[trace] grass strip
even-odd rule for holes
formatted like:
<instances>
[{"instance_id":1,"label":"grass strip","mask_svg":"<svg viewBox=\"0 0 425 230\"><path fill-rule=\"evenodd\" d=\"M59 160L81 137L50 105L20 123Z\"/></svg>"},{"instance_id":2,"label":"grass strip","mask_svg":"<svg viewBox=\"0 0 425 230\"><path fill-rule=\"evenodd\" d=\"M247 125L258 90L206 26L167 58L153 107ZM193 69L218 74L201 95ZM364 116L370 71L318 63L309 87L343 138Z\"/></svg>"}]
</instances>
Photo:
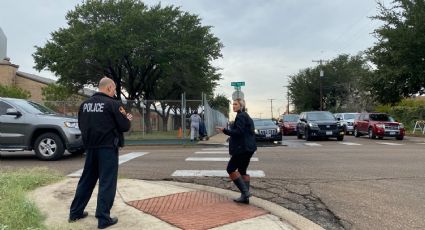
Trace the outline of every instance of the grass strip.
<instances>
[{"instance_id":1,"label":"grass strip","mask_svg":"<svg viewBox=\"0 0 425 230\"><path fill-rule=\"evenodd\" d=\"M0 230L25 229L25 230L46 229L46 228L42 223L45 217L40 212L33 201L28 200L26 194L30 191L42 186L47 185L60 180L64 178L59 173L45 168L33 168L31 169L22 169L15 171L2 171L0 168ZM45 194L47 196L53 194Z\"/></svg>"}]
</instances>

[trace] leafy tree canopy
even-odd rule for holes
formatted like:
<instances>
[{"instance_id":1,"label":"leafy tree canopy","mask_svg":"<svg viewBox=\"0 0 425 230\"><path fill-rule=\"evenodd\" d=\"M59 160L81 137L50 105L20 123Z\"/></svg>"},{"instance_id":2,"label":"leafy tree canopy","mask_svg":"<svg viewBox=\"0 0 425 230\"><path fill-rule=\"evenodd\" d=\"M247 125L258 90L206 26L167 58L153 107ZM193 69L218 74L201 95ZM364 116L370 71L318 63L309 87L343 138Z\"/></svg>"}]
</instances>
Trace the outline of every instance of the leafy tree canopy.
<instances>
[{"instance_id":1,"label":"leafy tree canopy","mask_svg":"<svg viewBox=\"0 0 425 230\"><path fill-rule=\"evenodd\" d=\"M379 102L393 104L399 101L404 97L420 92L421 94L425 93L425 0L394 0L389 8L382 3L378 3L379 14L371 18L384 22L380 28L376 29L374 33L378 41L368 52L370 59L376 66L376 70L373 76L368 82L368 86L371 92Z\"/></svg>"},{"instance_id":2,"label":"leafy tree canopy","mask_svg":"<svg viewBox=\"0 0 425 230\"><path fill-rule=\"evenodd\" d=\"M210 98L209 101L210 105L212 108L217 110L224 114L227 118L229 115L229 106L231 102L225 95L219 94L214 97L215 98Z\"/></svg>"},{"instance_id":3,"label":"leafy tree canopy","mask_svg":"<svg viewBox=\"0 0 425 230\"><path fill-rule=\"evenodd\" d=\"M321 80L323 98L324 110L337 111L357 111L364 110L369 103L367 100L368 96L364 89L363 81L369 77L371 73L366 60L362 55L353 56L345 55L341 55L325 64L314 68L309 68L302 70L297 74L290 77L289 84L289 96L295 107L296 112L311 110L320 110L320 82ZM324 71L324 76L320 78L320 70Z\"/></svg>"},{"instance_id":4,"label":"leafy tree canopy","mask_svg":"<svg viewBox=\"0 0 425 230\"><path fill-rule=\"evenodd\" d=\"M176 99L181 93L186 91L188 95L201 95L201 91L211 93L220 77L216 69L211 65L211 61L220 57L222 45L217 37L210 32L211 27L201 25L201 19L197 16L182 11L177 7L171 6L163 7L159 4L150 8L138 0L87 0L66 15L68 26L52 33L52 39L43 47L36 47L36 51L33 55L38 70L47 69L59 76L59 82L80 87L86 84L97 84L98 80L104 75L111 77L116 82L118 94L125 96L128 100L151 99Z\"/></svg>"}]
</instances>

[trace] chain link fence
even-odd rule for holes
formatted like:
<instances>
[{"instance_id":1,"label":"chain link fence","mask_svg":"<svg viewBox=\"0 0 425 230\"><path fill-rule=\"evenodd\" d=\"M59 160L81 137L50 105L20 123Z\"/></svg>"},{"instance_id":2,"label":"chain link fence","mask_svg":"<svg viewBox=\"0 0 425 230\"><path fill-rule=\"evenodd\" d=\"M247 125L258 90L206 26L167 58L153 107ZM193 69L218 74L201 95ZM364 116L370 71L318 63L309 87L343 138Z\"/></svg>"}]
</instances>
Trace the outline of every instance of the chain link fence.
<instances>
[{"instance_id":1,"label":"chain link fence","mask_svg":"<svg viewBox=\"0 0 425 230\"><path fill-rule=\"evenodd\" d=\"M151 140L163 140L190 139L190 116L196 109L201 116L205 125L208 136L212 136L216 134L215 126L220 126L225 127L228 122L227 117L220 112L210 107L204 95L201 100L186 100L185 95L182 94L181 100L151 100L123 101L123 105L127 112L132 113L133 117L131 128L129 132L125 133L125 138L130 141ZM57 113L69 116L77 117L79 107L82 101L43 101L38 103L43 104Z\"/></svg>"}]
</instances>

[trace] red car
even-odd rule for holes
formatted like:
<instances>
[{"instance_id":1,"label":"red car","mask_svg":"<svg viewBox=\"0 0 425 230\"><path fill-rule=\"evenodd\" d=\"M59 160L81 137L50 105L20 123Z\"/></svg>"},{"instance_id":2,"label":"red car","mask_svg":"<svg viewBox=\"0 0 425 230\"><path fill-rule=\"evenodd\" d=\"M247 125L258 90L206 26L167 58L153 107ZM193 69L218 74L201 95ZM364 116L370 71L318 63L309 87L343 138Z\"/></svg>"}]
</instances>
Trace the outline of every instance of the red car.
<instances>
[{"instance_id":1,"label":"red car","mask_svg":"<svg viewBox=\"0 0 425 230\"><path fill-rule=\"evenodd\" d=\"M405 129L403 124L395 121L392 117L387 114L383 113L361 113L354 122L354 136L358 137L362 135L368 135L369 139L374 139L377 137L381 139L384 137L394 137L398 140L403 140L405 133Z\"/></svg>"},{"instance_id":2,"label":"red car","mask_svg":"<svg viewBox=\"0 0 425 230\"><path fill-rule=\"evenodd\" d=\"M284 115L281 115L281 117L279 121L279 125L282 135L295 135L297 132L296 128L299 117L299 115L297 114L288 114Z\"/></svg>"}]
</instances>

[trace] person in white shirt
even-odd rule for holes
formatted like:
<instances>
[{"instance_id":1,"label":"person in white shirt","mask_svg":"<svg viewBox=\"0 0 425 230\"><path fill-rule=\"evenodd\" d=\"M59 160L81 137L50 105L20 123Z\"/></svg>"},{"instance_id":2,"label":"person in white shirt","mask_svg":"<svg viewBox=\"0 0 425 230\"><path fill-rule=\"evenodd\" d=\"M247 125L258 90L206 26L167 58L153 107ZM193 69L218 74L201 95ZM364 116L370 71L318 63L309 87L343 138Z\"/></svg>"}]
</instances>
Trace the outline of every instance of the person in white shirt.
<instances>
[{"instance_id":1,"label":"person in white shirt","mask_svg":"<svg viewBox=\"0 0 425 230\"><path fill-rule=\"evenodd\" d=\"M190 140L193 141L196 139L194 138L198 138L199 132L199 125L201 121L201 117L198 115L198 111L196 109L191 116L190 118L191 126L191 136Z\"/></svg>"}]
</instances>

